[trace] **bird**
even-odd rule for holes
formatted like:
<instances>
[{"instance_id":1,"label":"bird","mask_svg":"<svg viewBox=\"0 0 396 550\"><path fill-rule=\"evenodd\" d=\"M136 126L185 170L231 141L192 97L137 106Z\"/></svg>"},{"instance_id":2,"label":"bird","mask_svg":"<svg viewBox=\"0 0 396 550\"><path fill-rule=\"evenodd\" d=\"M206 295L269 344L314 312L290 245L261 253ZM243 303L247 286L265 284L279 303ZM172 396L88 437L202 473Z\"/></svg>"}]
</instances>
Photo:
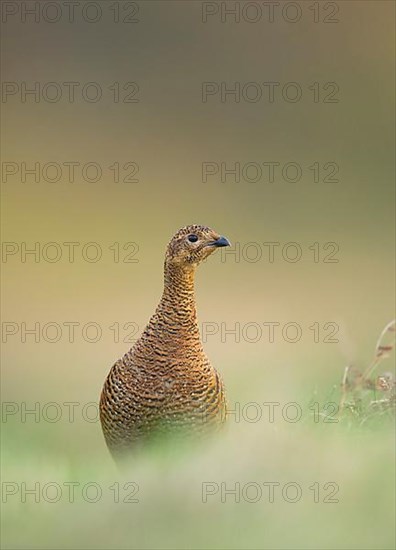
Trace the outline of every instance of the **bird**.
<instances>
[{"instance_id":1,"label":"bird","mask_svg":"<svg viewBox=\"0 0 396 550\"><path fill-rule=\"evenodd\" d=\"M178 230L167 246L164 264L164 284L162 296L157 307L142 334L129 351L113 365L106 379L101 393L99 407L102 430L108 449L115 459L143 445L153 437L161 435L183 434L197 436L208 433L224 424L227 406L224 385L220 375L211 364L203 349L197 317L194 287L196 267L219 248L230 246L229 240L209 227L193 224Z\"/></svg>"}]
</instances>

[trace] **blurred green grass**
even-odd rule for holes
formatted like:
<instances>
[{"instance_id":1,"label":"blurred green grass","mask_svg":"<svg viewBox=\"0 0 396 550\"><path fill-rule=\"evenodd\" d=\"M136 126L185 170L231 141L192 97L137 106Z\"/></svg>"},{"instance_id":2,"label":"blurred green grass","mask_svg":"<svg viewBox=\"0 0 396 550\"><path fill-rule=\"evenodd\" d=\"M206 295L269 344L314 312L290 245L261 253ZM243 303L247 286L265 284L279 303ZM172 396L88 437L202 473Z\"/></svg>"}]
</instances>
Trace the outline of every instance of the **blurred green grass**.
<instances>
[{"instance_id":1,"label":"blurred green grass","mask_svg":"<svg viewBox=\"0 0 396 550\"><path fill-rule=\"evenodd\" d=\"M394 526L395 503L394 424L392 417L378 417L378 421L361 425L343 417L337 423L316 422L310 406L314 400L323 403L340 399L337 383L333 389L323 386L315 393L302 389L285 391L281 405L294 401L300 404L303 416L298 423L287 422L277 413L272 424L266 414L257 422L247 421L255 414L242 414L238 423L232 414L225 429L213 439L192 445L181 445L171 442L136 453L125 472L117 469L105 447L99 424L86 422L77 414L75 422L69 423L66 417L53 424L28 418L24 424L18 415L10 416L2 429L2 481L18 483L18 494L3 497L2 548L117 549L185 548L276 549L390 549L395 547ZM31 489L35 483L58 483L63 490L59 502L34 502L34 496L27 495L25 504L20 499L22 481ZM246 483L278 482L273 503L269 502L267 490L263 489L258 502L247 502L256 492L252 490L244 501L242 490ZM286 502L281 495L281 488L288 483L297 483L301 489L301 499L296 503ZM102 493L98 502L86 502L82 497L82 487L87 483L99 483ZM213 482L219 491L202 502L203 482ZM324 488L325 483L338 484L337 502L327 504L324 500L334 486ZM235 408L234 398L243 379L241 374L231 384L230 408ZM240 483L240 503L231 492L222 500L221 482L230 490ZM135 486L123 484L131 482L138 484L137 503L122 502ZM77 482L74 502L68 502L67 482ZM312 484L320 483L319 502L314 502ZM119 484L119 502L114 501L115 482ZM247 394L240 406L250 402ZM275 401L282 398L278 390Z\"/></svg>"}]
</instances>

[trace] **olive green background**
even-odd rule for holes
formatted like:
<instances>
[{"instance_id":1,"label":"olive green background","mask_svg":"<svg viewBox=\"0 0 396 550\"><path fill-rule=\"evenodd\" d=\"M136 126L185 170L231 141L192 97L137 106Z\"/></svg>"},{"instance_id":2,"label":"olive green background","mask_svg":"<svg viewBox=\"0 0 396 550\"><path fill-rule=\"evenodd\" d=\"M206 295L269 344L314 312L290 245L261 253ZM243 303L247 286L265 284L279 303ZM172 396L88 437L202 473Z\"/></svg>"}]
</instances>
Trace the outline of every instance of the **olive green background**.
<instances>
[{"instance_id":1,"label":"olive green background","mask_svg":"<svg viewBox=\"0 0 396 550\"><path fill-rule=\"evenodd\" d=\"M385 1L339 1L338 23L313 22L312 2L301 1L302 20L289 24L277 10L274 22L222 21L218 13L203 24L201 2L139 2L138 23L114 23L110 2L100 2L103 17L95 24L82 20L79 4L74 23L22 22L18 14L2 25L3 82L59 83L64 91L60 102L21 100L20 93L2 98L2 163L98 163L104 172L99 182L85 182L77 168L75 183L69 183L66 169L58 182L22 180L19 173L2 180L2 243L17 243L17 253L3 257L2 325L18 327L16 334L2 337L2 401L15 403L19 411L3 419L3 481L29 484L72 481L101 483L103 497L96 503L58 501L21 503L19 493L3 504L3 547L10 548L394 548L394 436L390 424L352 427L347 423L315 423L309 402L339 402L338 386L347 363L362 369L371 360L378 335L393 315L394 293L394 3ZM200 323L220 330L206 339L205 349L226 383L231 408L253 402L298 402L304 412L299 423L286 422L280 413L271 424L264 412L260 422L234 421L213 443L192 449L158 449L138 457L126 477L117 473L105 447L99 423L83 421L83 404L97 401L105 377L113 362L129 348L124 323L142 330L161 295L163 254L167 243L177 228L192 223L208 225L231 240L239 256L218 251L197 272L197 300ZM281 499L236 503L232 495L222 504L219 493L202 504L201 491L203 483L296 482L304 489L301 500L293 505ZM222 181L218 175L202 182L202 163L297 162L302 168L302 178L293 184L277 176L275 181ZM304 91L300 102L288 103L277 92L275 101L220 101L218 94L202 102L202 82L259 83L298 83ZM77 90L74 103L68 103L63 82L98 83L104 95L96 104L84 101ZM139 484L139 504L114 503L109 485L133 481ZM332 482L339 484L338 503L313 503L310 484ZM113 102L112 83L136 82L139 86L137 103ZM138 182L114 182L109 165L133 162L139 166ZM309 167L315 164L337 163L339 183L314 182ZM338 83L337 103L313 102L312 83ZM279 322L272 344L265 329L254 343L242 327ZM301 261L287 262L278 250L291 241L302 247ZM293 344L282 338L281 328L289 322L301 326L301 339ZM59 422L46 422L42 408L51 401L61 405L63 413ZM103 255L98 262L85 261L80 252L88 242L96 242ZM97 342L86 342L81 330L87 323L97 323L103 332ZM58 262L49 262L42 248L51 241L59 244L63 254ZM50 343L42 332L48 322L61 326L59 341ZM331 241L339 247L335 263L325 263L323 246ZM338 324L337 343L325 343L325 322ZM22 339L22 323L39 325L38 343L32 335ZM21 255L23 244L40 247L39 261ZM31 408L38 402L39 420L21 415L22 402ZM64 402L78 402L75 422L68 422ZM133 264L125 261L125 242L138 245ZM269 262L265 242L280 242L274 263ZM69 262L64 242L76 242L75 262ZM70 343L65 323L77 322L74 341ZM223 330L241 325L240 341ZM313 261L312 243L320 243L320 262ZM120 243L121 261L114 262L113 243ZM318 343L309 327L316 323L321 327ZM114 339L114 322L121 326L119 342ZM321 21L329 8L319 1ZM256 250L262 250L262 258L251 262ZM390 358L383 369L393 368Z\"/></svg>"}]
</instances>

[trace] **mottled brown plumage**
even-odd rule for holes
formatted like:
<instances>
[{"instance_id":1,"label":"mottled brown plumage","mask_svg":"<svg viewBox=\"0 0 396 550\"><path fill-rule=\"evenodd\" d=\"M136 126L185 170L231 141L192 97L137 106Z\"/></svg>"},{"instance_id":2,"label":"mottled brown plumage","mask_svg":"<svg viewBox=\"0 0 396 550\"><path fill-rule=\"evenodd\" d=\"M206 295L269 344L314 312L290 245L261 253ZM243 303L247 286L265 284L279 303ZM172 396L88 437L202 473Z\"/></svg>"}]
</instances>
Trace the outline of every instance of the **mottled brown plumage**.
<instances>
[{"instance_id":1,"label":"mottled brown plumage","mask_svg":"<svg viewBox=\"0 0 396 550\"><path fill-rule=\"evenodd\" d=\"M130 351L114 364L105 382L100 399L100 417L105 438L110 451L115 455L124 450L131 450L141 441L154 434L184 431L198 433L206 431L208 427L220 425L225 419L225 398L223 384L217 372L211 365L203 350L197 319L194 291L194 276L197 265L219 247L229 245L228 241L209 228L198 225L190 225L178 231L167 246L164 267L164 290L159 304L142 335Z\"/></svg>"}]
</instances>

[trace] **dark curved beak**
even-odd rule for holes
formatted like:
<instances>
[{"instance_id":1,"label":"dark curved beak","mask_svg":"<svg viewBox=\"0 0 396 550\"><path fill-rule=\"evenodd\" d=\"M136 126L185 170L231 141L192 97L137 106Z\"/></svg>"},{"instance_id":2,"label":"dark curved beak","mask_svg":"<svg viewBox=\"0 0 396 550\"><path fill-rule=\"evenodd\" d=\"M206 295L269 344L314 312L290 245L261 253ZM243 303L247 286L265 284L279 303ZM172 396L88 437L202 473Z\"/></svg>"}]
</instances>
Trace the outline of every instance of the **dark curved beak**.
<instances>
[{"instance_id":1,"label":"dark curved beak","mask_svg":"<svg viewBox=\"0 0 396 550\"><path fill-rule=\"evenodd\" d=\"M231 244L228 240L228 239L223 236L220 236L218 239L207 244L211 245L209 246L221 247L230 246Z\"/></svg>"}]
</instances>

